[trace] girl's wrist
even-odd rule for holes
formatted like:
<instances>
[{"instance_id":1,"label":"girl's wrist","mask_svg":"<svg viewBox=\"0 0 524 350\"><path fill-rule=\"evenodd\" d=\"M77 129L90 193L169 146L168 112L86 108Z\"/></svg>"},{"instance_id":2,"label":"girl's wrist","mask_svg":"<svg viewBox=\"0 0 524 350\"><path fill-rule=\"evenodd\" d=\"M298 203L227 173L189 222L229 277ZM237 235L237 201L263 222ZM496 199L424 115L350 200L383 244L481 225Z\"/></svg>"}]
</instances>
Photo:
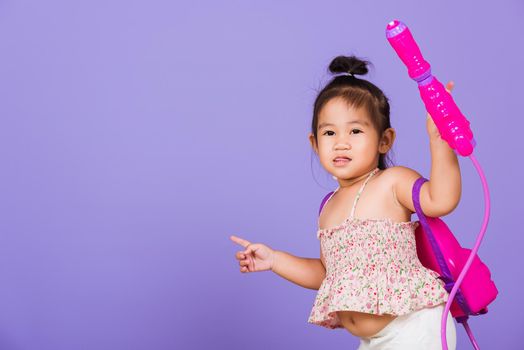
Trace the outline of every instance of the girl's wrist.
<instances>
[{"instance_id":1,"label":"girl's wrist","mask_svg":"<svg viewBox=\"0 0 524 350\"><path fill-rule=\"evenodd\" d=\"M439 137L439 138L430 139L430 150L432 159L442 163L442 161L446 162L457 158L457 155L453 148L449 146L449 144L443 139Z\"/></svg>"},{"instance_id":2,"label":"girl's wrist","mask_svg":"<svg viewBox=\"0 0 524 350\"><path fill-rule=\"evenodd\" d=\"M278 250L272 250L271 257L271 259L270 270L274 272L274 269L276 265L277 255Z\"/></svg>"},{"instance_id":3,"label":"girl's wrist","mask_svg":"<svg viewBox=\"0 0 524 350\"><path fill-rule=\"evenodd\" d=\"M446 147L450 148L447 142L438 135L439 136L431 136L430 139L430 144L433 148L433 146L440 147Z\"/></svg>"}]
</instances>

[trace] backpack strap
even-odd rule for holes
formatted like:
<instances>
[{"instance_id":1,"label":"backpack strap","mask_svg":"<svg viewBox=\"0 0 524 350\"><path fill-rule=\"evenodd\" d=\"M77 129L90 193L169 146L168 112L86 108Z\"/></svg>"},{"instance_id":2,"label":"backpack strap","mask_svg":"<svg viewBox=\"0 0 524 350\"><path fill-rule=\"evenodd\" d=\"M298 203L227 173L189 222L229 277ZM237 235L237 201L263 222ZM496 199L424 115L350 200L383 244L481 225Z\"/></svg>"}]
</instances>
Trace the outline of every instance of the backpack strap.
<instances>
[{"instance_id":1,"label":"backpack strap","mask_svg":"<svg viewBox=\"0 0 524 350\"><path fill-rule=\"evenodd\" d=\"M426 217L420 205L420 191L423 184L428 181L425 177L420 177L414 183L412 191L412 198L417 215L424 229L424 231L433 249L437 262L441 269L443 275L438 277L445 282L445 288L448 293L450 293L456 281L454 280L441 250L437 243ZM472 313L459 287L455 296L457 302L465 313L467 315L473 314ZM466 315L464 319L468 319Z\"/></svg>"},{"instance_id":2,"label":"backpack strap","mask_svg":"<svg viewBox=\"0 0 524 350\"><path fill-rule=\"evenodd\" d=\"M453 278L440 249L433 234L426 217L421 208L420 203L420 191L423 184L429 180L425 178L420 176L415 182L413 186L412 193L412 198L413 202L418 218L422 225L430 243L435 254L438 263L443 273L443 279L446 283L447 288L449 283L453 282Z\"/></svg>"},{"instance_id":3,"label":"backpack strap","mask_svg":"<svg viewBox=\"0 0 524 350\"><path fill-rule=\"evenodd\" d=\"M335 191L332 191L328 193L323 199L320 206L318 215L320 216L320 214L322 210L323 207L327 201L334 192Z\"/></svg>"}]
</instances>

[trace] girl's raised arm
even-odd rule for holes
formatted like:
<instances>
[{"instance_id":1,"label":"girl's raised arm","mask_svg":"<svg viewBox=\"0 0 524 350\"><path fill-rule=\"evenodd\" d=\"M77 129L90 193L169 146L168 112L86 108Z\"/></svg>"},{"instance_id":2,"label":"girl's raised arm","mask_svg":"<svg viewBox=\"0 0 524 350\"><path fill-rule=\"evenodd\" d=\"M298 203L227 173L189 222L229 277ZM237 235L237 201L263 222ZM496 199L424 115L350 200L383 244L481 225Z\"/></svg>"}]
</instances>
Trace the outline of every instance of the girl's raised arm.
<instances>
[{"instance_id":1,"label":"girl's raised arm","mask_svg":"<svg viewBox=\"0 0 524 350\"><path fill-rule=\"evenodd\" d=\"M420 193L420 201L422 210L427 216L434 217L438 217L443 216L453 211L459 203L461 195L461 178L459 165L457 157L454 151L449 146L445 140L441 139L439 132L431 117L427 115L427 130L430 138L431 162L431 170L430 179L422 185ZM388 169L393 177L393 190L398 202L415 213L414 205L412 199L412 188L414 183L421 175L417 172L408 168L399 166ZM447 91L451 92L454 82L449 82L446 86Z\"/></svg>"}]
</instances>

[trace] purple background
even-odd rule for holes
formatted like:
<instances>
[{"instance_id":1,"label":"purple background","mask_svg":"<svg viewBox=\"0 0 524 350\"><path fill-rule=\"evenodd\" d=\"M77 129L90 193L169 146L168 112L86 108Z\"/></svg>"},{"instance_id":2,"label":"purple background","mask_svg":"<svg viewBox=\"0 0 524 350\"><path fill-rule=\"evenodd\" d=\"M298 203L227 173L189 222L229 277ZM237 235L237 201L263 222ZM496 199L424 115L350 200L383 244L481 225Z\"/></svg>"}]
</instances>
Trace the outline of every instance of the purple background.
<instances>
[{"instance_id":1,"label":"purple background","mask_svg":"<svg viewBox=\"0 0 524 350\"><path fill-rule=\"evenodd\" d=\"M317 291L300 288L270 272L241 274L234 253L241 248L229 240L231 233L302 257L319 257L319 243L316 238L317 210L323 196L337 185L321 167L307 140L315 94L331 78L325 69L336 55L353 53L375 64L367 78L382 88L391 101L393 126L398 131L394 151L395 164L411 167L429 177L430 157L424 109L415 84L385 38L385 25L395 17L407 23L440 81L455 80L454 99L468 118L478 144L474 152L484 168L491 190L492 213L489 227L478 254L489 267L500 293L486 315L469 319L473 331L482 349L520 349L523 341L521 248L524 240L520 223L522 190L522 90L524 53L522 37L523 1L322 1L191 1L4 1L0 2L0 284L0 350L143 349L356 349L359 339L341 329L333 331L306 323ZM480 181L469 159L460 158L464 190L460 206L445 219L463 245L471 248L479 232L484 207ZM472 348L462 325L457 325L458 349Z\"/></svg>"}]
</instances>

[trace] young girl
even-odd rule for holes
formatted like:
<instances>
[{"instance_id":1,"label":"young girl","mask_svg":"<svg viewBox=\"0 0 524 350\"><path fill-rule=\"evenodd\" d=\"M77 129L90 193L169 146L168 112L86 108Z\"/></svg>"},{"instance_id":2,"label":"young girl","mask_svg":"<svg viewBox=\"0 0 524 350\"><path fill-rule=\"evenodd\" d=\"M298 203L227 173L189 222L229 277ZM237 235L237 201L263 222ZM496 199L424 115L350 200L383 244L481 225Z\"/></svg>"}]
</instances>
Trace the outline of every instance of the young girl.
<instances>
[{"instance_id":1,"label":"young girl","mask_svg":"<svg viewBox=\"0 0 524 350\"><path fill-rule=\"evenodd\" d=\"M441 318L448 295L438 274L422 265L417 257L414 231L418 223L409 221L415 210L412 200L412 185L422 175L411 169L400 166L388 167L386 156L395 139L395 131L390 125L388 100L380 89L368 81L354 76L368 73L367 62L354 57L339 56L332 61L329 67L332 73L338 73L318 95L314 104L312 127L309 140L322 165L338 182L338 186L328 198L319 216L317 237L320 241L320 259L303 258L234 236L229 237L246 249L236 253L241 273L269 270L298 285L318 291L308 322L331 329L343 328L361 339L359 349L441 350ZM461 178L457 157L445 141L441 139L437 128L428 114L427 125L432 160L430 181L423 184L420 193L421 207L426 215L436 217L450 213L459 203L461 191ZM447 335L448 349L453 350L456 346L456 328L450 312L447 318ZM447 83L448 92L452 89L452 83Z\"/></svg>"}]
</instances>

